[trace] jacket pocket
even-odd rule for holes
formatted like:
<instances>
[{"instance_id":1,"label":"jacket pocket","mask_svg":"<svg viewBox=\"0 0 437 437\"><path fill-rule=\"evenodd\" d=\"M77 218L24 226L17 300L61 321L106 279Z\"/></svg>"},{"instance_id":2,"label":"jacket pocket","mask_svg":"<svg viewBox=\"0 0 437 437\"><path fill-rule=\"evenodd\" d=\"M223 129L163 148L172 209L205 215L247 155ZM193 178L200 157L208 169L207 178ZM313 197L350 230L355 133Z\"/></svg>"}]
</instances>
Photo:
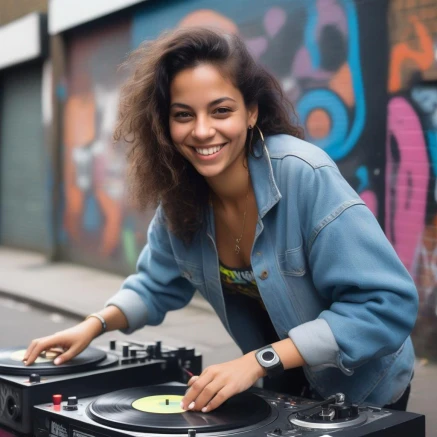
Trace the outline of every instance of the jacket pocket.
<instances>
[{"instance_id":1,"label":"jacket pocket","mask_svg":"<svg viewBox=\"0 0 437 437\"><path fill-rule=\"evenodd\" d=\"M175 258L182 276L195 286L202 286L205 282L203 271L202 267L181 259Z\"/></svg>"},{"instance_id":2,"label":"jacket pocket","mask_svg":"<svg viewBox=\"0 0 437 437\"><path fill-rule=\"evenodd\" d=\"M301 276L305 275L306 271L306 263L305 254L303 249L303 245L296 248L287 250L282 254L278 254L278 263L282 274L290 276Z\"/></svg>"}]
</instances>

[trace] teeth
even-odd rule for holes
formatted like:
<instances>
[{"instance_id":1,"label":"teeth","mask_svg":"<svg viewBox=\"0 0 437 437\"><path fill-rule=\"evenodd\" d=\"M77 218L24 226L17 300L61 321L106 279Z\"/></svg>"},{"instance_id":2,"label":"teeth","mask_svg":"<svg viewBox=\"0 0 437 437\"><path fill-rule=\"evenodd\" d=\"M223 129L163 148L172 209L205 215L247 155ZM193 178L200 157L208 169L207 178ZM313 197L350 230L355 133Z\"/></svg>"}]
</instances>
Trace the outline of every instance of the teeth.
<instances>
[{"instance_id":1,"label":"teeth","mask_svg":"<svg viewBox=\"0 0 437 437\"><path fill-rule=\"evenodd\" d=\"M214 154L221 150L224 147L222 146L215 146L217 147L205 148L195 148L196 152L202 155L206 155L205 156Z\"/></svg>"}]
</instances>

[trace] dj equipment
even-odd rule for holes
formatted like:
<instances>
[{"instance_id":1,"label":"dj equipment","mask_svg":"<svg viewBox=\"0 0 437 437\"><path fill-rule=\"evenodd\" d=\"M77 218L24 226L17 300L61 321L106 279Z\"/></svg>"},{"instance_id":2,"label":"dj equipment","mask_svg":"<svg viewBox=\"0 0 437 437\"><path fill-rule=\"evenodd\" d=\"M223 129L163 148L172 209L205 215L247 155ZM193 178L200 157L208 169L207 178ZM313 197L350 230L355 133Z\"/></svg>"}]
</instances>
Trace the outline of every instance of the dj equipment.
<instances>
[{"instance_id":1,"label":"dj equipment","mask_svg":"<svg viewBox=\"0 0 437 437\"><path fill-rule=\"evenodd\" d=\"M424 416L412 413L400 412L369 406L347 405L343 395L338 394L327 400L320 402L254 389L234 396L217 409L209 413L186 411L180 410L180 402L184 395L187 387L179 383L165 384L139 387L121 390L94 397L82 398L72 397L58 405L51 403L36 406L34 413L34 437L160 437L174 435L192 437L222 436L243 437L327 437L333 435L337 437L425 437L425 421Z\"/></svg>"},{"instance_id":2,"label":"dj equipment","mask_svg":"<svg viewBox=\"0 0 437 437\"><path fill-rule=\"evenodd\" d=\"M118 343L112 339L108 346L90 347L67 363L57 366L52 363L57 353L48 351L29 366L25 366L22 361L26 348L0 349L0 425L25 434L32 432L32 409L34 405L51 401L53 395L60 394L66 398L73 395L81 397L98 395L113 390L144 385L157 384L174 380L186 382L188 373L200 374L202 366L201 357L192 349L162 346L161 342L151 343L134 342L134 341Z\"/></svg>"}]
</instances>

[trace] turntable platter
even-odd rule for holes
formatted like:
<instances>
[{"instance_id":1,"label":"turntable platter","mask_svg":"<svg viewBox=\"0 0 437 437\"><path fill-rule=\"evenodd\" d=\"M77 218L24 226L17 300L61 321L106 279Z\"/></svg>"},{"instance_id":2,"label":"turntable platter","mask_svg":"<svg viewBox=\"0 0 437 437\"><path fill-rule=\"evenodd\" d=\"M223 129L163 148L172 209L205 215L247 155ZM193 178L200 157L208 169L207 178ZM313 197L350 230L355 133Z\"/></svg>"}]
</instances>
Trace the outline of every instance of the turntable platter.
<instances>
[{"instance_id":1,"label":"turntable platter","mask_svg":"<svg viewBox=\"0 0 437 437\"><path fill-rule=\"evenodd\" d=\"M95 368L97 364L103 361L107 356L105 352L96 348L89 347L74 358L66 363L58 366L54 365L53 361L57 354L48 354L44 357L38 357L36 361L30 366L25 366L22 362L26 348L16 348L0 349L0 374L17 375L24 375L28 376L31 373L37 373L41 375L57 375L64 374L87 371Z\"/></svg>"},{"instance_id":2,"label":"turntable platter","mask_svg":"<svg viewBox=\"0 0 437 437\"><path fill-rule=\"evenodd\" d=\"M199 432L210 432L244 428L263 423L269 419L273 420L273 413L269 404L259 396L249 392L245 392L232 397L217 409L209 413L181 411L179 404L186 391L187 386L156 385L122 390L100 396L88 406L87 413L90 418L101 424L120 429L142 432L186 433L190 429L195 429Z\"/></svg>"}]
</instances>

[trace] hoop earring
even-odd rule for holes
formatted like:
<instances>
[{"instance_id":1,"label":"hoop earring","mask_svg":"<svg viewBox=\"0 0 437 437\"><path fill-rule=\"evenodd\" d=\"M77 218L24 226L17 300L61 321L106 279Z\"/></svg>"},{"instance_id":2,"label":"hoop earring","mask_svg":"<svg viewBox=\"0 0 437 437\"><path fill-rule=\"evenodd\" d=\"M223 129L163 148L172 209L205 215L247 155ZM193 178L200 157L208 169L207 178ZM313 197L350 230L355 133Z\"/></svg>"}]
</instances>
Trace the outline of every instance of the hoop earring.
<instances>
[{"instance_id":1,"label":"hoop earring","mask_svg":"<svg viewBox=\"0 0 437 437\"><path fill-rule=\"evenodd\" d=\"M253 153L252 145L253 137L253 126L249 124L248 129L250 132L250 134L248 144L248 151L249 153Z\"/></svg>"},{"instance_id":2,"label":"hoop earring","mask_svg":"<svg viewBox=\"0 0 437 437\"><path fill-rule=\"evenodd\" d=\"M255 125L255 126L257 129L260 135L260 136L262 143L263 148L265 145L265 140L263 134L261 130L258 126L259 125Z\"/></svg>"}]
</instances>

